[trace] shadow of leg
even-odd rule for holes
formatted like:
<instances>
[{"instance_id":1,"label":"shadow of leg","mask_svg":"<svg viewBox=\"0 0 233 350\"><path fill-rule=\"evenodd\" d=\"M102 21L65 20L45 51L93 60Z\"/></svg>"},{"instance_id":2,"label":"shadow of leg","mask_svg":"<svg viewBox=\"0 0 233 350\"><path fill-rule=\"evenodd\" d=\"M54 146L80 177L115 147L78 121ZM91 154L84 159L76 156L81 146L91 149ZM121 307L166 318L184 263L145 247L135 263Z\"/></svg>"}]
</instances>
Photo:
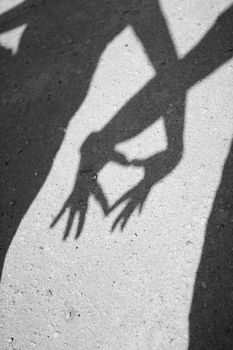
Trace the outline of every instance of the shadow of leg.
<instances>
[{"instance_id":1,"label":"shadow of leg","mask_svg":"<svg viewBox=\"0 0 233 350\"><path fill-rule=\"evenodd\" d=\"M212 350L231 350L233 347L233 143L225 164L220 185L217 192L211 213L208 221L202 255L197 274L190 314L190 324L189 328L190 334L190 339L189 350L211 349Z\"/></svg>"}]
</instances>

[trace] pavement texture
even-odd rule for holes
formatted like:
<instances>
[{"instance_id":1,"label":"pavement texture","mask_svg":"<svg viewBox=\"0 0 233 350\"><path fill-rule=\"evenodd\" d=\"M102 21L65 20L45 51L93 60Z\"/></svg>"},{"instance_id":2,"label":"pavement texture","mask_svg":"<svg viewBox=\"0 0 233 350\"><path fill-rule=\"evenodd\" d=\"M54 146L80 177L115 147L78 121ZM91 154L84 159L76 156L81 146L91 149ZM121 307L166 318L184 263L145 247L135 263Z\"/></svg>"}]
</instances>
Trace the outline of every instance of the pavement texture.
<instances>
[{"instance_id":1,"label":"pavement texture","mask_svg":"<svg viewBox=\"0 0 233 350\"><path fill-rule=\"evenodd\" d=\"M233 9L231 0L184 1L180 0L79 0L0 0L0 94L1 227L0 246L1 250L0 333L1 349L24 350L32 349L45 350L120 350L210 350L233 349L233 157L232 144L233 85Z\"/></svg>"}]
</instances>

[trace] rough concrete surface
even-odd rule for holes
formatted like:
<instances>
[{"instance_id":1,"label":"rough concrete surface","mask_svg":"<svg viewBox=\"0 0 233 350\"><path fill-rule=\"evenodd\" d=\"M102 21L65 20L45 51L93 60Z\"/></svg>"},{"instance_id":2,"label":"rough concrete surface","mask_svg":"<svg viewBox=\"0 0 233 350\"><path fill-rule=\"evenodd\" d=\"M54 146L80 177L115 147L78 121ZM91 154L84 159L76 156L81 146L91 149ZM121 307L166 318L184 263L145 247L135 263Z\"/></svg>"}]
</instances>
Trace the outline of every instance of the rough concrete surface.
<instances>
[{"instance_id":1,"label":"rough concrete surface","mask_svg":"<svg viewBox=\"0 0 233 350\"><path fill-rule=\"evenodd\" d=\"M3 134L1 141L1 193L4 202L1 209L2 261L0 337L1 349L75 350L79 349L134 350L233 349L233 299L231 246L233 200L231 189L232 154L230 150L232 137L233 85L233 18L230 0L187 1L149 0L82 1L42 0L0 0L0 29L1 127ZM124 201L117 201L131 189ZM100 188L106 196L105 204Z\"/></svg>"}]
</instances>

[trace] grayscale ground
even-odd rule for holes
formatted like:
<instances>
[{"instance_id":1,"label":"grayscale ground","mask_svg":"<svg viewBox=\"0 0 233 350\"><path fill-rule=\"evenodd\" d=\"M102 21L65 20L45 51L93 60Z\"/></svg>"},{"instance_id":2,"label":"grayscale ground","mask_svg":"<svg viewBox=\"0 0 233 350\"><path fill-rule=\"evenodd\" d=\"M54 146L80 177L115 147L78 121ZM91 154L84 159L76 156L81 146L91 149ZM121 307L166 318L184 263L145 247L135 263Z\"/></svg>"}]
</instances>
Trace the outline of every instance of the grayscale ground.
<instances>
[{"instance_id":1,"label":"grayscale ground","mask_svg":"<svg viewBox=\"0 0 233 350\"><path fill-rule=\"evenodd\" d=\"M78 350L194 350L233 349L233 239L233 204L232 187L233 153L231 149L233 104L233 13L231 0L202 1L164 0L67 1L57 0L0 0L0 95L1 141L1 194L3 201L1 216L2 273L1 288L0 341L2 350ZM100 189L106 197L106 204L100 194Z\"/></svg>"}]
</instances>

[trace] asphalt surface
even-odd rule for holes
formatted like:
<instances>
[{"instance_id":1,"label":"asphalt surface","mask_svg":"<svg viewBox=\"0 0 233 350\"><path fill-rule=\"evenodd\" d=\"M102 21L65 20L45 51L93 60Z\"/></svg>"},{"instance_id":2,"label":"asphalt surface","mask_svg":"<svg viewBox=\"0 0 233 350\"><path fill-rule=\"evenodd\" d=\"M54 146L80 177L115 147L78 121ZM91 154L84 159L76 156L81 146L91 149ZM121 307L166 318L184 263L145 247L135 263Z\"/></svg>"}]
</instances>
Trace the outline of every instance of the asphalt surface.
<instances>
[{"instance_id":1,"label":"asphalt surface","mask_svg":"<svg viewBox=\"0 0 233 350\"><path fill-rule=\"evenodd\" d=\"M233 348L233 257L233 190L232 181L233 159L232 144L233 78L233 11L231 1L133 0L73 1L51 0L0 0L0 95L1 227L0 246L1 250L0 333L1 349L81 350L137 350L216 350Z\"/></svg>"}]
</instances>

